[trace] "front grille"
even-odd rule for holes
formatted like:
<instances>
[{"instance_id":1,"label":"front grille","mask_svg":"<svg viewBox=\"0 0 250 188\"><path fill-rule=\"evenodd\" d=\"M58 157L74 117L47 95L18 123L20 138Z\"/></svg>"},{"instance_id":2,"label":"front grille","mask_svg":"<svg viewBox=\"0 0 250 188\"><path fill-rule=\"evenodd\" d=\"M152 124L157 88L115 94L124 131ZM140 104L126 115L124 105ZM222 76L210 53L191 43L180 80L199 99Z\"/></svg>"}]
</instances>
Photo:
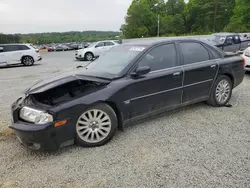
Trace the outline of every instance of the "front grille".
<instances>
[{"instance_id":1,"label":"front grille","mask_svg":"<svg viewBox=\"0 0 250 188\"><path fill-rule=\"evenodd\" d=\"M250 65L246 65L247 68L250 68Z\"/></svg>"}]
</instances>

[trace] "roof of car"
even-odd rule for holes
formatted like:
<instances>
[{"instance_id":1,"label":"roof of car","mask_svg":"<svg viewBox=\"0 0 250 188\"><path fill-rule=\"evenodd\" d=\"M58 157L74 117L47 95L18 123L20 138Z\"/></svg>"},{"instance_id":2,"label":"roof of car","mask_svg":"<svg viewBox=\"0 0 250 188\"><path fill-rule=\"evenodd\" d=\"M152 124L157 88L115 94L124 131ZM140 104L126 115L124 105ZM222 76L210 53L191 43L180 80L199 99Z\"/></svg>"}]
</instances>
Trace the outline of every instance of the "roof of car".
<instances>
[{"instance_id":1,"label":"roof of car","mask_svg":"<svg viewBox=\"0 0 250 188\"><path fill-rule=\"evenodd\" d=\"M134 39L126 41L123 42L122 45L140 45L149 46L155 44L166 42L177 41L186 41L184 40L191 41L189 40L196 41L201 41L206 39L199 37L160 37L158 38L150 38L138 39Z\"/></svg>"},{"instance_id":2,"label":"roof of car","mask_svg":"<svg viewBox=\"0 0 250 188\"><path fill-rule=\"evenodd\" d=\"M31 44L23 43L14 43L10 44L0 44L1 45L29 45Z\"/></svg>"},{"instance_id":3,"label":"roof of car","mask_svg":"<svg viewBox=\"0 0 250 188\"><path fill-rule=\"evenodd\" d=\"M222 36L234 35L238 35L238 33L232 33L226 32L223 32L219 33L215 33L211 35L215 35Z\"/></svg>"}]
</instances>

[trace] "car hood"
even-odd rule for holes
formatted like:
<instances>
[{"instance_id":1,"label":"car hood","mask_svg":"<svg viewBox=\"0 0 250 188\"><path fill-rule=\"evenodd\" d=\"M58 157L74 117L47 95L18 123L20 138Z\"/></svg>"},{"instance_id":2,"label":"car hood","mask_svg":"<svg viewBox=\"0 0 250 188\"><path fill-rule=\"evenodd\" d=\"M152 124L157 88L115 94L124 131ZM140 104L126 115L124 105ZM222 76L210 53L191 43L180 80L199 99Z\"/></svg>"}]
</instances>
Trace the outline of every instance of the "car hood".
<instances>
[{"instance_id":1,"label":"car hood","mask_svg":"<svg viewBox=\"0 0 250 188\"><path fill-rule=\"evenodd\" d=\"M60 73L59 75L52 75L45 79L39 81L29 88L24 91L24 94L31 94L40 93L48 90L61 85L64 84L77 80L81 80L92 81L100 83L106 83L106 84L110 83L113 77L113 76L110 75L106 73L96 71L92 71L85 69L81 69L79 70L72 70Z\"/></svg>"}]
</instances>

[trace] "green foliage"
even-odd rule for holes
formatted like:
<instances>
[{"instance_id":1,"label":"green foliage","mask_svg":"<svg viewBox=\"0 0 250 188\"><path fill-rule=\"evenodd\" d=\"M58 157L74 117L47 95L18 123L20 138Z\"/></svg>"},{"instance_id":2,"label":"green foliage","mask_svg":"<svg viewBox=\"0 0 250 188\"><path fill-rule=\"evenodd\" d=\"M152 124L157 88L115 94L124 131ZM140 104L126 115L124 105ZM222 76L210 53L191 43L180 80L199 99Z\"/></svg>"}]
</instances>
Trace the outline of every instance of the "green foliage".
<instances>
[{"instance_id":1,"label":"green foliage","mask_svg":"<svg viewBox=\"0 0 250 188\"><path fill-rule=\"evenodd\" d=\"M70 31L72 32L54 33L43 33L29 34L25 34L21 35L21 42L34 43L42 44L51 43L71 42L90 42L102 40L111 39L115 39L115 37L120 35L120 33L119 32L105 31L85 31L81 32L75 31Z\"/></svg>"},{"instance_id":2,"label":"green foliage","mask_svg":"<svg viewBox=\"0 0 250 188\"><path fill-rule=\"evenodd\" d=\"M122 26L122 31L124 35L128 38L136 38L144 36L145 37L152 36L157 30L156 31L157 26L155 21L157 18L157 16L153 11L154 6L150 6L150 1L144 0L133 0L131 5L128 10L126 18L126 24Z\"/></svg>"},{"instance_id":3,"label":"green foliage","mask_svg":"<svg viewBox=\"0 0 250 188\"><path fill-rule=\"evenodd\" d=\"M234 14L231 19L230 22L230 23L225 29L225 31L236 32L248 32L250 29L250 1L248 0L236 0L236 4L234 10Z\"/></svg>"},{"instance_id":4,"label":"green foliage","mask_svg":"<svg viewBox=\"0 0 250 188\"><path fill-rule=\"evenodd\" d=\"M52 43L73 42L90 42L109 39L115 39L117 35L118 37L120 34L120 32L104 31L85 31L81 32L75 31L70 31L72 32L68 32L58 33L60 32L54 33L44 33L24 34L8 35L0 34L0 43L16 43L20 42L23 43L44 44Z\"/></svg>"},{"instance_id":5,"label":"green foliage","mask_svg":"<svg viewBox=\"0 0 250 188\"><path fill-rule=\"evenodd\" d=\"M224 30L234 32L248 32L250 29L250 0L191 0L187 3L182 0L169 0L165 2L162 0L134 0L128 10L124 25L120 28L125 38L134 38L141 37L142 35L150 37L157 36L157 15L160 14L160 32L161 36L199 34L204 34L216 32L220 32Z\"/></svg>"},{"instance_id":6,"label":"green foliage","mask_svg":"<svg viewBox=\"0 0 250 188\"><path fill-rule=\"evenodd\" d=\"M1 34L0 32L0 44L12 43L16 43L20 42L20 36L18 35L9 35Z\"/></svg>"}]
</instances>

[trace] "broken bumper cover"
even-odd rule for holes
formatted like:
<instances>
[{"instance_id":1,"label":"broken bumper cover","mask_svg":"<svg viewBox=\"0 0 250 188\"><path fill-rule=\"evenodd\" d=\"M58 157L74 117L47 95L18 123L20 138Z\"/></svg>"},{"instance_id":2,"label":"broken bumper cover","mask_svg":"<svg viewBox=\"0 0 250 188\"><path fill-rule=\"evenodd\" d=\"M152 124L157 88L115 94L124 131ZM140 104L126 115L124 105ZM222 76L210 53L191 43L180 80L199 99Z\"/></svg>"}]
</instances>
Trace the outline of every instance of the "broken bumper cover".
<instances>
[{"instance_id":1,"label":"broken bumper cover","mask_svg":"<svg viewBox=\"0 0 250 188\"><path fill-rule=\"evenodd\" d=\"M54 133L53 129L47 129L46 127L39 125L34 124L34 125L27 124L23 122L18 122L11 125L10 128L14 129L16 135L19 141L25 146L31 149L38 150L42 149L49 150L56 150L58 147L58 145L55 138L56 134Z\"/></svg>"},{"instance_id":2,"label":"broken bumper cover","mask_svg":"<svg viewBox=\"0 0 250 188\"><path fill-rule=\"evenodd\" d=\"M61 147L64 146L71 145L74 143L74 139L66 140L64 139L69 139L64 135L68 132L67 128L67 124L62 127L55 128L52 123L44 125L34 124L19 121L17 122L12 124L9 128L13 129L19 141L26 147L30 149L37 150L56 150Z\"/></svg>"}]
</instances>

